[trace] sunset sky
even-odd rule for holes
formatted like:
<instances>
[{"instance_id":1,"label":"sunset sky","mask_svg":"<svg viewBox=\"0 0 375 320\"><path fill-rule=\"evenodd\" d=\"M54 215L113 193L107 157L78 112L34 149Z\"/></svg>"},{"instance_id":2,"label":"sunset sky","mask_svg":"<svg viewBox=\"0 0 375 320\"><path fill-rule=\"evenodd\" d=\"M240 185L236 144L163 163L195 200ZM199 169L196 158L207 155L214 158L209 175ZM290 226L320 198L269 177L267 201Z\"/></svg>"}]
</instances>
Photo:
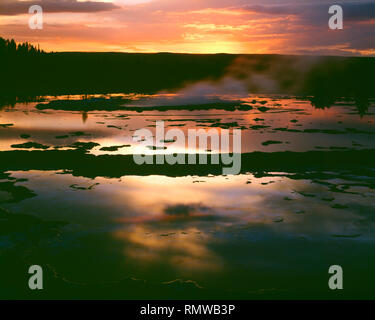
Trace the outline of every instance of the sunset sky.
<instances>
[{"instance_id":1,"label":"sunset sky","mask_svg":"<svg viewBox=\"0 0 375 320\"><path fill-rule=\"evenodd\" d=\"M142 52L234 53L326 54L339 55L375 55L375 1L357 1L301 0L294 1L286 0L112 0L92 1L70 0L38 0L34 1L0 0L0 36L18 41L28 41L48 51L109 51ZM332 4L341 4L344 11L344 30L329 30L328 25L329 15L328 10ZM28 24L29 18L28 9L31 4L40 4L44 11L44 23L43 30L30 30Z\"/></svg>"}]
</instances>

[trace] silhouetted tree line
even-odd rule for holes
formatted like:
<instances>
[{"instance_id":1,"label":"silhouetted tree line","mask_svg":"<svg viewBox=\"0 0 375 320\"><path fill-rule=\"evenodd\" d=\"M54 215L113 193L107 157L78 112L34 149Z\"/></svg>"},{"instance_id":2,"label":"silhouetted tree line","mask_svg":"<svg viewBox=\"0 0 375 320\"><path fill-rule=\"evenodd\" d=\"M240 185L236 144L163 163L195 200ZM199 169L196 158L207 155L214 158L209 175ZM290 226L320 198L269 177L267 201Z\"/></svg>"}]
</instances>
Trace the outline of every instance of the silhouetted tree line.
<instances>
[{"instance_id":1,"label":"silhouetted tree line","mask_svg":"<svg viewBox=\"0 0 375 320\"><path fill-rule=\"evenodd\" d=\"M17 83L21 84L23 82L20 78L25 78L32 79L32 67L35 61L35 58L45 54L45 52L27 42L17 44L14 39L5 39L0 36L0 57L1 61L0 68L0 107L3 105L13 105L18 102L27 102L35 99L35 94L31 94L30 92L24 92L25 86L23 90Z\"/></svg>"},{"instance_id":2,"label":"silhouetted tree line","mask_svg":"<svg viewBox=\"0 0 375 320\"><path fill-rule=\"evenodd\" d=\"M168 89L177 89L188 83L204 80L217 80L229 73L231 77L241 80L246 84L250 93L272 93L314 96L314 104L318 107L326 107L338 97L351 97L361 102L362 112L366 112L367 99L375 96L374 84L375 66L375 58L357 57L321 57L276 55L186 54L159 53L155 54L135 53L56 52L45 53L27 43L17 44L12 40L1 39L0 44L0 100L11 99L15 96L20 97L66 94L127 93L131 92L150 93ZM262 83L274 83L269 87L262 85Z\"/></svg>"},{"instance_id":3,"label":"silhouetted tree line","mask_svg":"<svg viewBox=\"0 0 375 320\"><path fill-rule=\"evenodd\" d=\"M45 52L27 42L17 44L14 40L15 39L11 39L11 40L0 37L0 55L19 56L23 56L37 54L43 53Z\"/></svg>"},{"instance_id":4,"label":"silhouetted tree line","mask_svg":"<svg viewBox=\"0 0 375 320\"><path fill-rule=\"evenodd\" d=\"M226 67L230 65L236 56L223 54L219 55L199 55L160 53L156 54L121 53L63 52L19 55L13 49L6 51L0 51L0 58L5 63L1 63L0 94L24 95L63 94L84 94L103 93L136 92L152 93L163 89L178 88L186 82L192 82L207 78L216 79L223 75ZM15 48L15 41L9 40L10 47Z\"/></svg>"}]
</instances>

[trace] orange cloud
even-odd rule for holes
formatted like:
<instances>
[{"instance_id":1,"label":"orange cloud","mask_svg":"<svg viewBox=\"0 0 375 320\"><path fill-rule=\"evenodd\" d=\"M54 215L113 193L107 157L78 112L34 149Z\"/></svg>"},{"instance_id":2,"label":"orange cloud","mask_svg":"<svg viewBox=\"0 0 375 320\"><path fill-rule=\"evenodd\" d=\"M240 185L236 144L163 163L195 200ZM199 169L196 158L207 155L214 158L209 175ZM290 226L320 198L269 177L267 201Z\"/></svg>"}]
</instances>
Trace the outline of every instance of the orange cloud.
<instances>
[{"instance_id":1,"label":"orange cloud","mask_svg":"<svg viewBox=\"0 0 375 320\"><path fill-rule=\"evenodd\" d=\"M156 52L162 51L196 53L283 53L288 54L303 53L326 54L324 53L373 55L375 39L374 20L371 14L375 7L361 1L355 4L349 3L345 13L348 18L343 31L337 32L328 29L328 16L327 4L308 0L292 6L286 1L280 1L281 5L275 5L270 0L266 0L257 5L249 5L249 1L241 0L231 1L227 0L181 1L159 0L105 0L92 2L73 0L62 2L56 7L57 0L40 0L47 5L44 15L44 30L29 30L28 25L29 14L9 15L0 15L1 36L40 45L44 50L63 51L103 51ZM11 11L19 1L13 0L6 0L9 5L4 12ZM91 12L95 7L96 13Z\"/></svg>"}]
</instances>

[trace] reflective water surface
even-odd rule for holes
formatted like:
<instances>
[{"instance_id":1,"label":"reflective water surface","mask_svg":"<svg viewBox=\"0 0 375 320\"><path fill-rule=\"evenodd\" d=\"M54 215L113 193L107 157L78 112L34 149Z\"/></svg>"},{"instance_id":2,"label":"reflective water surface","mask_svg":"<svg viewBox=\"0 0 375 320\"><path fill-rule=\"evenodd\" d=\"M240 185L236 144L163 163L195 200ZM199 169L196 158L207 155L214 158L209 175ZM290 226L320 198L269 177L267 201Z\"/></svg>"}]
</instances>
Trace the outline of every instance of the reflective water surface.
<instances>
[{"instance_id":1,"label":"reflective water surface","mask_svg":"<svg viewBox=\"0 0 375 320\"><path fill-rule=\"evenodd\" d=\"M363 159L363 152L372 152L375 147L375 102L370 100L366 114L359 114L355 101L338 101L327 108L317 108L310 98L254 95L189 98L176 94L141 95L134 94L85 97L75 96L45 97L42 101L3 107L0 114L0 212L3 225L0 229L0 258L9 278L2 284L1 297L130 298L348 298L373 298L375 289L373 270L375 266L375 168L371 159ZM182 153L185 146L169 142L163 150L144 149L133 136L137 129L146 128L154 132L156 121L165 120L166 130L176 128L186 133L190 129L241 129L243 159L240 175L226 176L206 169L134 166L121 158L99 158L104 155L125 156L137 153ZM45 288L44 293L31 293L24 288L25 271L32 263L45 267ZM332 265L342 265L345 276L345 290L339 293L328 290L328 268ZM255 152L270 161L247 162ZM111 100L101 108L95 99L117 99L111 109ZM187 150L187 152L213 153L221 150ZM301 163L299 156L309 159L313 150L311 161Z\"/></svg>"}]
</instances>

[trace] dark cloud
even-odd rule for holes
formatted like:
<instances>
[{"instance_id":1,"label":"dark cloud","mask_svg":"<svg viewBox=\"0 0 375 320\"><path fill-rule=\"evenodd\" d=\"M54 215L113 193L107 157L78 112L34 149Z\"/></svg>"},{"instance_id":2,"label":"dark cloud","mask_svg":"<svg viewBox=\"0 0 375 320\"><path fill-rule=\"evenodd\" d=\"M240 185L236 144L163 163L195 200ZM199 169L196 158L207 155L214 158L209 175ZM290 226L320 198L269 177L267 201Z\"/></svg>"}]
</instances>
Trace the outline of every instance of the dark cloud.
<instances>
[{"instance_id":1,"label":"dark cloud","mask_svg":"<svg viewBox=\"0 0 375 320\"><path fill-rule=\"evenodd\" d=\"M83 2L79 2L76 0L46 0L34 1L2 0L0 4L0 15L12 15L27 14L30 6L35 5L40 5L44 12L56 13L59 12L96 12L107 11L120 8L112 3L87 1Z\"/></svg>"},{"instance_id":2,"label":"dark cloud","mask_svg":"<svg viewBox=\"0 0 375 320\"><path fill-rule=\"evenodd\" d=\"M139 5L131 5L126 1L119 7L112 3L87 1L83 2L76 0L0 0L0 15L8 15L27 14L29 6L33 4L40 4L45 12L103 12L83 18L88 22L75 21L71 15L56 17L55 21L47 20L43 32L36 32L17 20L10 19L8 24L4 23L1 27L2 36L14 38L18 41L32 41L36 43L46 44L53 50L77 50L82 42L82 50L97 50L95 42L103 44L102 49L118 50L155 51L199 51L198 43L202 42L202 51L210 50L209 41L223 42L223 48L233 48L240 51L266 53L276 53L366 55L374 55L375 31L374 27L375 11L375 0L309 0L202 0L198 1L184 0L175 1L167 0L155 0ZM328 26L330 15L327 10L334 4L342 5L344 13L344 30L330 30ZM99 24L100 17L114 23ZM249 27L241 29L242 25Z\"/></svg>"},{"instance_id":3,"label":"dark cloud","mask_svg":"<svg viewBox=\"0 0 375 320\"><path fill-rule=\"evenodd\" d=\"M345 19L353 21L360 21L374 19L375 17L375 3L373 2L367 2L365 3L351 3L345 4L341 7L343 7L344 15Z\"/></svg>"},{"instance_id":4,"label":"dark cloud","mask_svg":"<svg viewBox=\"0 0 375 320\"><path fill-rule=\"evenodd\" d=\"M290 4L264 5L248 5L241 7L242 10L256 13L274 15L294 15L299 17L310 23L318 23L327 20L328 12L329 7L335 4L342 6L345 20L348 21L365 21L375 18L375 2L350 2L336 3L330 2L332 3L310 3Z\"/></svg>"},{"instance_id":5,"label":"dark cloud","mask_svg":"<svg viewBox=\"0 0 375 320\"><path fill-rule=\"evenodd\" d=\"M189 204L181 204L169 205L164 208L164 215L169 216L168 221L178 221L179 225L182 221L188 223L194 222L196 223L219 222L223 222L230 223L237 222L241 218L237 216L226 215L220 214L213 208L205 206L199 203L193 203ZM160 222L165 223L165 220L161 219ZM173 220L169 220L170 217Z\"/></svg>"},{"instance_id":6,"label":"dark cloud","mask_svg":"<svg viewBox=\"0 0 375 320\"><path fill-rule=\"evenodd\" d=\"M200 204L178 204L176 205L170 205L165 208L164 212L168 215L183 216L187 216L193 213L200 212L204 212L209 210L210 209Z\"/></svg>"}]
</instances>

